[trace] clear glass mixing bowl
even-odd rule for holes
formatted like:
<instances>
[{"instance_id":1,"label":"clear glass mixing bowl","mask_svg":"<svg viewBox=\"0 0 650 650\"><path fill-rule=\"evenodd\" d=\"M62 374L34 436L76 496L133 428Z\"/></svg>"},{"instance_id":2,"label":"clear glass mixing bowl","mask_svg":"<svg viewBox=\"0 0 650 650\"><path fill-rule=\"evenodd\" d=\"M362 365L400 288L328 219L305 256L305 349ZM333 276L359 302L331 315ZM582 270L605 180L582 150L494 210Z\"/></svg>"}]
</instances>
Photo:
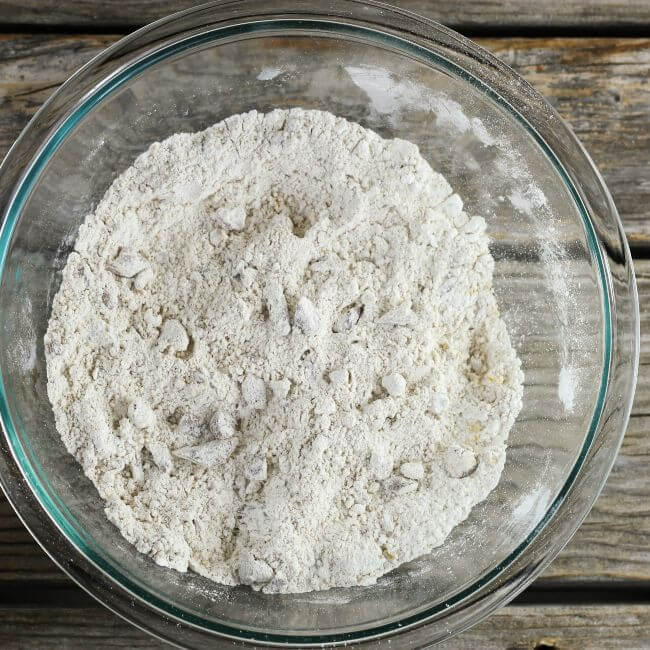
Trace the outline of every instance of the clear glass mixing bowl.
<instances>
[{"instance_id":1,"label":"clear glass mixing bowl","mask_svg":"<svg viewBox=\"0 0 650 650\"><path fill-rule=\"evenodd\" d=\"M7 495L30 530L58 564L95 597L122 616L158 636L189 647L229 647L235 639L254 646L350 643L381 647L390 638L402 648L422 647L466 628L515 596L551 561L578 527L603 485L623 435L632 400L638 357L638 306L630 256L616 210L598 172L566 124L527 83L476 45L439 25L406 12L373 2L240 0L207 5L164 19L116 43L73 76L41 109L12 148L0 171L0 204L5 217L0 237L0 410L5 434L0 457L0 478ZM180 131L198 131L233 113L296 106L328 110L386 135L410 139L460 193L470 213L486 217L496 263L495 292L526 372L524 407L511 434L506 467L498 487L438 549L382 578L375 586L295 595L270 595L214 584L193 573L182 574L159 567L128 544L105 518L98 494L59 440L46 392L43 336L62 268L79 226L112 182L150 143Z\"/></svg>"}]
</instances>

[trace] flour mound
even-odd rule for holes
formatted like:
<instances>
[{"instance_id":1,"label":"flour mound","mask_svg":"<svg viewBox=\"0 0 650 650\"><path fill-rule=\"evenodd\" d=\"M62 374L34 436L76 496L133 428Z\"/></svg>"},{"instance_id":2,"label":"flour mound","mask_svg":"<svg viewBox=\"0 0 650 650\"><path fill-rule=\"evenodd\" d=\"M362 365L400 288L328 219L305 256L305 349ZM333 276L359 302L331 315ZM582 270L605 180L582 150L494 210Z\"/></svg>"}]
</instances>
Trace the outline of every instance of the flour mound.
<instances>
[{"instance_id":1,"label":"flour mound","mask_svg":"<svg viewBox=\"0 0 650 650\"><path fill-rule=\"evenodd\" d=\"M86 218L66 265L45 338L50 397L60 435L106 502L106 514L128 540L162 566L195 571L223 584L247 584L267 592L294 592L373 583L379 576L443 543L452 529L497 485L504 463L508 433L521 407L523 374L492 293L493 262L482 217L468 217L446 180L431 169L412 143L389 139L328 113L295 109L233 116L198 134L178 134L153 145L113 183L94 213Z\"/></svg>"}]
</instances>

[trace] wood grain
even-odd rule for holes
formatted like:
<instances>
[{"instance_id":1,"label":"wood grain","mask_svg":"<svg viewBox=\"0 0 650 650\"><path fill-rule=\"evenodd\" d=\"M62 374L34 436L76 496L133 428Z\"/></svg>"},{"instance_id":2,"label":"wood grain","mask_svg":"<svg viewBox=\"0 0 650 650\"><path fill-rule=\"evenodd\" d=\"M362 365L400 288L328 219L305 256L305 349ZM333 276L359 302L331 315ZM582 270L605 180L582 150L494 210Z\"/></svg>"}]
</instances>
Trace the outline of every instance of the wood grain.
<instances>
[{"instance_id":1,"label":"wood grain","mask_svg":"<svg viewBox=\"0 0 650 650\"><path fill-rule=\"evenodd\" d=\"M585 145L603 174L621 214L631 245L644 254L650 254L650 166L647 161L650 143L650 39L589 38L579 39L527 39L478 39L480 43L516 69L541 91L568 121ZM118 36L0 35L0 156L4 153L35 111L51 92L81 65L115 40Z\"/></svg>"},{"instance_id":2,"label":"wood grain","mask_svg":"<svg viewBox=\"0 0 650 650\"><path fill-rule=\"evenodd\" d=\"M68 583L69 581L40 548L15 514L2 493L0 491L0 583L21 580L28 582L41 582Z\"/></svg>"},{"instance_id":3,"label":"wood grain","mask_svg":"<svg viewBox=\"0 0 650 650\"><path fill-rule=\"evenodd\" d=\"M650 166L647 161L650 150L650 39L496 39L478 41L525 77L538 91L542 93L569 123L595 161L611 192L625 226L631 246L643 247L646 253L650 248Z\"/></svg>"},{"instance_id":4,"label":"wood grain","mask_svg":"<svg viewBox=\"0 0 650 650\"><path fill-rule=\"evenodd\" d=\"M454 2L438 2L434 0L393 0L392 4L418 13L453 27L465 29L493 27L501 31L514 27L569 27L614 28L647 26L650 22L650 4L645 0L547 0L541 3L528 0L458 0ZM163 0L78 0L66 3L55 0L0 0L0 15L6 25L59 25L96 28L110 28L142 25L177 11L199 4L192 0L178 0L172 4Z\"/></svg>"},{"instance_id":5,"label":"wood grain","mask_svg":"<svg viewBox=\"0 0 650 650\"><path fill-rule=\"evenodd\" d=\"M571 606L509 607L502 609L474 628L437 647L447 650L501 649L516 650L544 650L548 649L595 650L622 648L640 650L650 647L650 605L629 605L625 606Z\"/></svg>"},{"instance_id":6,"label":"wood grain","mask_svg":"<svg viewBox=\"0 0 650 650\"><path fill-rule=\"evenodd\" d=\"M26 608L16 607L0 608L0 647L6 650L26 650L57 649L78 650L113 648L143 649L170 648L167 644L160 642L101 607L92 606L77 608Z\"/></svg>"},{"instance_id":7,"label":"wood grain","mask_svg":"<svg viewBox=\"0 0 650 650\"><path fill-rule=\"evenodd\" d=\"M540 650L544 649L599 650L606 649L644 650L650 646L650 605L571 605L567 606L509 606L499 611L472 629L436 647L445 650ZM0 609L0 646L5 650L41 650L65 648L69 650L96 648L162 649L171 647L154 639L99 606L78 607L80 608L54 607L48 609L15 607Z\"/></svg>"}]
</instances>

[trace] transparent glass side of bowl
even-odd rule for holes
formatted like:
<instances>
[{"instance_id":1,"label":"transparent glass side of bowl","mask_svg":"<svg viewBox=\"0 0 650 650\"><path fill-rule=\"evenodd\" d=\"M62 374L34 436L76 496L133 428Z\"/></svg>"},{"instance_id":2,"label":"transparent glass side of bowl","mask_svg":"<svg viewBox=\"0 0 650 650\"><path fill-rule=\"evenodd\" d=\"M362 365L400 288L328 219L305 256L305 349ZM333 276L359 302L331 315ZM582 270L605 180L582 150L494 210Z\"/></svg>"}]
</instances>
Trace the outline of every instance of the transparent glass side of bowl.
<instances>
[{"instance_id":1,"label":"transparent glass side of bowl","mask_svg":"<svg viewBox=\"0 0 650 650\"><path fill-rule=\"evenodd\" d=\"M12 242L0 291L3 378L18 436L46 488L61 505L83 543L109 566L182 610L208 620L247 628L290 633L339 632L392 621L446 601L495 569L533 532L566 482L583 449L600 386L603 362L602 295L578 209L557 170L523 125L440 63L431 67L390 48L325 35L309 36L237 38L216 48L201 46L143 70L79 121L43 171L26 202ZM147 146L176 132L200 130L233 113L295 106L326 110L367 126L387 137L401 137L416 143L435 169L444 174L464 200L468 212L486 217L496 263L494 291L526 373L524 407L510 437L508 460L499 486L438 549L380 579L376 586L305 594L274 596L214 584L192 573L181 574L159 567L128 544L104 516L101 500L58 438L47 396L43 336L63 267L79 226L112 182Z\"/></svg>"}]
</instances>

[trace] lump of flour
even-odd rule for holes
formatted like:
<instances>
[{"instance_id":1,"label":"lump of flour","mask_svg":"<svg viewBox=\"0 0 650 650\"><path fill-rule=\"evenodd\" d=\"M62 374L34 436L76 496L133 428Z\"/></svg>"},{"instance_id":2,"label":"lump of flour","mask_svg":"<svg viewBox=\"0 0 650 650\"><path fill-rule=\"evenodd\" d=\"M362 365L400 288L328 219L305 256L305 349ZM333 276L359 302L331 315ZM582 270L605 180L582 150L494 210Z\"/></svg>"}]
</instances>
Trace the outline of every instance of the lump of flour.
<instances>
[{"instance_id":1,"label":"lump of flour","mask_svg":"<svg viewBox=\"0 0 650 650\"><path fill-rule=\"evenodd\" d=\"M106 502L106 514L129 542L163 566L194 571L226 585L246 584L266 592L294 592L373 583L381 574L442 544L452 529L496 486L503 468L508 433L521 407L523 374L492 293L493 264L482 217L469 217L447 181L432 169L410 142L388 139L328 113L296 109L234 116L200 133L175 135L150 147L111 186L93 214L86 218L66 265L45 338L49 394L60 435Z\"/></svg>"}]
</instances>

